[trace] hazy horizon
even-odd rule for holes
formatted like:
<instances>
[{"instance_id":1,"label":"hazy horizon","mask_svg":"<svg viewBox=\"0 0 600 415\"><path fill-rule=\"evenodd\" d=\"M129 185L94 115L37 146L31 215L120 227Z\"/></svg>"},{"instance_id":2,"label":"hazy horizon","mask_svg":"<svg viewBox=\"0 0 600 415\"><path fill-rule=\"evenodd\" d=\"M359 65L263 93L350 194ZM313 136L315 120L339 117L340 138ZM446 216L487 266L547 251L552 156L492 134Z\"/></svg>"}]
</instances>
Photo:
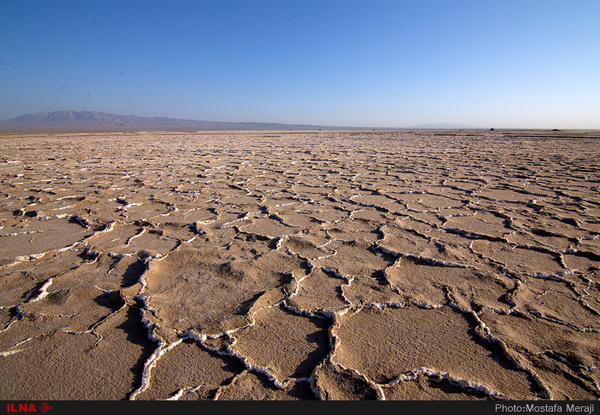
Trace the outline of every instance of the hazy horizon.
<instances>
[{"instance_id":1,"label":"hazy horizon","mask_svg":"<svg viewBox=\"0 0 600 415\"><path fill-rule=\"evenodd\" d=\"M300 127L301 126L319 128L345 128L358 129L363 128L370 129L375 127L366 125L358 126L299 124L273 123L266 121L247 122L239 121L221 121L215 122L211 120L187 119L141 115L142 114L117 114L88 110L77 111L67 110L59 110L55 111L30 113L8 119L0 119L0 130L12 131L10 127L16 127L15 131L30 131L31 127L36 131L44 131L44 124L52 129L54 123L59 122L53 127L67 126L72 125L74 129L81 123L89 122L93 125L100 123L128 121L134 123L141 122L179 122L204 123L217 125L219 123L234 125L235 124L251 124L275 126L275 125ZM408 129L412 128L419 129L429 128L452 129L482 129L486 127L464 124L442 123L432 123L428 124L410 125L398 127L390 127L390 129ZM375 128L384 130L388 128L379 126ZM115 117L115 119L105 118L106 117ZM133 116L133 120L127 119ZM94 116L89 119L89 115Z\"/></svg>"},{"instance_id":2,"label":"hazy horizon","mask_svg":"<svg viewBox=\"0 0 600 415\"><path fill-rule=\"evenodd\" d=\"M600 129L600 3L591 0L567 1L375 1L131 1L3 1L0 32L0 121L31 113L62 110L107 112L115 114L226 122L254 122L394 128L430 124L463 124L487 128L551 128Z\"/></svg>"}]
</instances>

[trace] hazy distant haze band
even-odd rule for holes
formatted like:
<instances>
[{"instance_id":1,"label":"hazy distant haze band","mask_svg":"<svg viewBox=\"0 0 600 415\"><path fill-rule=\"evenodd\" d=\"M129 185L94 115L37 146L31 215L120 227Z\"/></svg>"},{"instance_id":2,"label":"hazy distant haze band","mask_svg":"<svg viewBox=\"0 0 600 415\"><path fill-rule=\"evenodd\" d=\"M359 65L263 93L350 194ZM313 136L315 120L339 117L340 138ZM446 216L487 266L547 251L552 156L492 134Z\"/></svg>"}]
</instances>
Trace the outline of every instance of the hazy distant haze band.
<instances>
[{"instance_id":1,"label":"hazy distant haze band","mask_svg":"<svg viewBox=\"0 0 600 415\"><path fill-rule=\"evenodd\" d=\"M284 124L268 122L226 122L189 120L164 117L146 117L131 115L121 115L92 111L55 111L29 114L8 120L0 121L0 132L65 132L88 131L118 131L155 130L303 130L326 129L349 129L370 128L372 127L326 126L290 124ZM410 126L405 128L477 128L473 126L454 124L437 124L433 125Z\"/></svg>"}]
</instances>

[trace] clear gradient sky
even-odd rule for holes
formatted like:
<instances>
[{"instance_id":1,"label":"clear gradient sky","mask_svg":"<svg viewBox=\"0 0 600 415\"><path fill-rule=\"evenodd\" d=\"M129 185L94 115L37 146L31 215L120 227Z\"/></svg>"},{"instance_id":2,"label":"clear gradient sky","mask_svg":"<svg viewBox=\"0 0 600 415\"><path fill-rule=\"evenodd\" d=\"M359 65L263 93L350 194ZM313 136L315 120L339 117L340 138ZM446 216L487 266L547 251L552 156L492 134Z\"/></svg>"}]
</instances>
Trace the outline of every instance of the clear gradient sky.
<instances>
[{"instance_id":1,"label":"clear gradient sky","mask_svg":"<svg viewBox=\"0 0 600 415\"><path fill-rule=\"evenodd\" d=\"M431 123L456 123L499 128L600 128L600 0L386 0L271 0L215 1L89 0L65 1L0 0L0 120L29 113L59 110L83 110L216 121L293 123L342 126L399 127Z\"/></svg>"}]
</instances>

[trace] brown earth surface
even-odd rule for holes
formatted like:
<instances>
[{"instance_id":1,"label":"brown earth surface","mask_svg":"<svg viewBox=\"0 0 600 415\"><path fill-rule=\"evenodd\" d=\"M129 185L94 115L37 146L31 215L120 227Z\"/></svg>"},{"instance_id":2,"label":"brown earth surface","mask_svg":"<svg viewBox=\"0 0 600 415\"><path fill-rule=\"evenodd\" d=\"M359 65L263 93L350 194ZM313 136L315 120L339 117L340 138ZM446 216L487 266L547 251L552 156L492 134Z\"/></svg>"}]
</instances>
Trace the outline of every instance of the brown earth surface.
<instances>
[{"instance_id":1,"label":"brown earth surface","mask_svg":"<svg viewBox=\"0 0 600 415\"><path fill-rule=\"evenodd\" d=\"M286 400L310 399L343 400L599 399L600 391L600 131L453 130L364 131L5 134L0 137L0 398L6 400L159 400L163 399Z\"/></svg>"}]
</instances>

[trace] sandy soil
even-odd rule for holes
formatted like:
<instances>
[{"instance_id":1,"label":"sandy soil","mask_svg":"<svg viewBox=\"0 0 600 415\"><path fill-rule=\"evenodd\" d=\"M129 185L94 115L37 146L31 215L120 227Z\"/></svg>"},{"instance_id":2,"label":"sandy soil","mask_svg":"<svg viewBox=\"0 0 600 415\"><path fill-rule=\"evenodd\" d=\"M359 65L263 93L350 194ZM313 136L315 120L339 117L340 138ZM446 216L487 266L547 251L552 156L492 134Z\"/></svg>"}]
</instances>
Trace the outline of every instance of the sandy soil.
<instances>
[{"instance_id":1,"label":"sandy soil","mask_svg":"<svg viewBox=\"0 0 600 415\"><path fill-rule=\"evenodd\" d=\"M41 134L0 136L0 394L1 400L240 399L409 399L600 399L600 131L462 131L377 131Z\"/></svg>"}]
</instances>

